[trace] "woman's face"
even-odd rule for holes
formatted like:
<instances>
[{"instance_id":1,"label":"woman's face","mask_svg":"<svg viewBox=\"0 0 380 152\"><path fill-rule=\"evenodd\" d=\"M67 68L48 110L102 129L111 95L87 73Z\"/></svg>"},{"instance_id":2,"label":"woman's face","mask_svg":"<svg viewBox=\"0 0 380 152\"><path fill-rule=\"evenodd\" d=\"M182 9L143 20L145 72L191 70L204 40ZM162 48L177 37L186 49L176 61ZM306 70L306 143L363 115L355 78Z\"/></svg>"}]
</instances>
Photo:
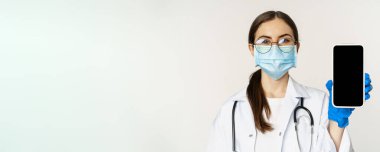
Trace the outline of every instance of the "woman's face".
<instances>
[{"instance_id":1,"label":"woman's face","mask_svg":"<svg viewBox=\"0 0 380 152\"><path fill-rule=\"evenodd\" d=\"M261 24L256 32L254 42L261 38L266 38L271 40L271 42L278 42L279 38L284 37L291 37L294 39L293 31L289 25L281 19L277 18L274 19ZM249 49L251 54L254 55L254 48L252 44L249 44ZM299 43L297 41L297 53L299 48Z\"/></svg>"}]
</instances>

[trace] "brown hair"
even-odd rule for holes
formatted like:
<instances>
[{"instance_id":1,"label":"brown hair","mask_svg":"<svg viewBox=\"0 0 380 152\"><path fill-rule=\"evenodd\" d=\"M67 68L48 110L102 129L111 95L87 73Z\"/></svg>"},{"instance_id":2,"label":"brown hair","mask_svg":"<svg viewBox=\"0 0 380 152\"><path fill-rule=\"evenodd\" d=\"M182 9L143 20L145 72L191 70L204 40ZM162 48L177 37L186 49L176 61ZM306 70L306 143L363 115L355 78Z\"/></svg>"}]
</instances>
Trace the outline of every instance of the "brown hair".
<instances>
[{"instance_id":1,"label":"brown hair","mask_svg":"<svg viewBox=\"0 0 380 152\"><path fill-rule=\"evenodd\" d=\"M255 124L256 129L257 129L263 133L273 130L271 124L265 121L263 114L263 109L265 109L265 113L268 119L271 114L270 108L265 96L264 91L262 87L261 80L261 69L260 69L252 73L250 77L250 81L246 91L247 96L253 113ZM263 13L256 17L251 26L249 32L248 41L250 44L254 44L255 34L261 24L265 22L270 21L276 18L282 19L285 23L289 25L293 32L294 38L297 43L298 41L298 31L296 26L293 20L286 14L280 11L268 11Z\"/></svg>"}]
</instances>

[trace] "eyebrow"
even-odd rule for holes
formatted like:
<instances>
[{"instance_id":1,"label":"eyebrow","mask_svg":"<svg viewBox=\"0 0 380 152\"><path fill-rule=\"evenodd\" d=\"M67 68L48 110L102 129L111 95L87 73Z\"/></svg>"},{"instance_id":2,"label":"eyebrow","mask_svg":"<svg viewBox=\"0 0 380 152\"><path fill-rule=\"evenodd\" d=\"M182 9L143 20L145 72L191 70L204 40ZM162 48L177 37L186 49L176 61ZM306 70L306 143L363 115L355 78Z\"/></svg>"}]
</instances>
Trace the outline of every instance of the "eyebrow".
<instances>
[{"instance_id":1,"label":"eyebrow","mask_svg":"<svg viewBox=\"0 0 380 152\"><path fill-rule=\"evenodd\" d=\"M277 37L279 38L287 35L293 38L291 35L286 33L287 34L283 34ZM258 39L262 37L268 38L272 38L269 36L263 35L259 37L258 38Z\"/></svg>"}]
</instances>

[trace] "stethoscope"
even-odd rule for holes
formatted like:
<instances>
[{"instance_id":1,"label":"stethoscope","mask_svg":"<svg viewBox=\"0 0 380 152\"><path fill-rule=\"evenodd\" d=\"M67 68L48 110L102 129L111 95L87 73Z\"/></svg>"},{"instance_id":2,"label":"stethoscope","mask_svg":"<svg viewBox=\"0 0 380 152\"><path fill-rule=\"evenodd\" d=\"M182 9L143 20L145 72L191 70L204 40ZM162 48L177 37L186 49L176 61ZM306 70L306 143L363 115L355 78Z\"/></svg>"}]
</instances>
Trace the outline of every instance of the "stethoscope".
<instances>
[{"instance_id":1,"label":"stethoscope","mask_svg":"<svg viewBox=\"0 0 380 152\"><path fill-rule=\"evenodd\" d=\"M314 122L313 117L310 111L310 110L305 107L304 108L303 101L304 97L300 97L300 103L293 111L293 117L295 125L295 129L297 138L298 146L301 152L301 148L298 135L298 124L299 120L297 118L297 111L301 109L302 109L308 113L310 119L311 133L311 142L310 146L309 151L311 151L312 143L314 142L312 142ZM236 149L236 145L235 128L235 109L238 101L236 100L235 99L232 111L232 150L233 152L237 152ZM256 139L255 138L255 143L254 147L256 147L256 143L257 139ZM257 129L256 131L256 138L257 138Z\"/></svg>"}]
</instances>

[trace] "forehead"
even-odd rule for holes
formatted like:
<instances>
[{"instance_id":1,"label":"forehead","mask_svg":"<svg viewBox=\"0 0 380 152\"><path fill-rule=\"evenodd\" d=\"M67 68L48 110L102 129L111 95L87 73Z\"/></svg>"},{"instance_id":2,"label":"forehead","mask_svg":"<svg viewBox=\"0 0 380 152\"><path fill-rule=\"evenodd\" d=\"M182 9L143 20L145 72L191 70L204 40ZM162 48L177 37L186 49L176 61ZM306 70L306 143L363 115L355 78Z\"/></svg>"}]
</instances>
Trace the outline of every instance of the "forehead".
<instances>
[{"instance_id":1,"label":"forehead","mask_svg":"<svg viewBox=\"0 0 380 152\"><path fill-rule=\"evenodd\" d=\"M256 39L264 35L270 37L273 39L275 39L284 34L289 34L293 36L291 37L294 37L293 32L291 28L284 20L277 18L274 19L261 24L256 32L255 40Z\"/></svg>"}]
</instances>

